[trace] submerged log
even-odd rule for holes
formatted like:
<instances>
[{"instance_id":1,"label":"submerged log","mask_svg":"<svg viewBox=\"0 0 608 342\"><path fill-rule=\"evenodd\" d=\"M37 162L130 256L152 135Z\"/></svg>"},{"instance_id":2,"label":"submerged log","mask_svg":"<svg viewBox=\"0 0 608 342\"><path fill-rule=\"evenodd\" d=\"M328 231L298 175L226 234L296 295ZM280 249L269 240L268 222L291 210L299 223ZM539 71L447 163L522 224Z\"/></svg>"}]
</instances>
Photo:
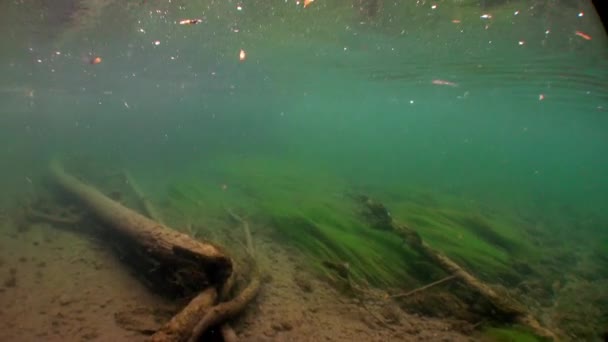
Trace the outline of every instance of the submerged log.
<instances>
[{"instance_id":1,"label":"submerged log","mask_svg":"<svg viewBox=\"0 0 608 342\"><path fill-rule=\"evenodd\" d=\"M151 337L151 341L160 342L195 341L209 328L220 325L221 333L230 342L237 340L236 334L225 321L241 312L258 293L260 286L260 279L257 267L249 284L241 293L231 300L227 298L235 280L233 261L218 247L210 243L196 240L185 234L173 230L113 201L91 186L66 173L58 162L52 162L51 167L52 176L62 189L74 196L123 241L114 241L136 251L129 253L131 257L145 260L137 264L147 265L153 269L138 269L143 274L157 273L156 280L164 280L180 290L182 295L191 295L197 293L185 307ZM248 224L242 220L247 243L247 253L253 258L253 245Z\"/></svg>"},{"instance_id":2,"label":"submerged log","mask_svg":"<svg viewBox=\"0 0 608 342\"><path fill-rule=\"evenodd\" d=\"M62 166L57 162L52 162L51 167L51 172L54 179L62 189L74 196L113 232L134 258L142 259L138 263L138 267L149 267L139 272L155 275L154 279L165 283L167 290L176 291L177 296L189 296L209 287L220 288L232 272L232 260L219 247L207 242L203 242L193 239L187 235L173 230L113 201L91 186L86 184L65 172Z\"/></svg>"},{"instance_id":3,"label":"submerged log","mask_svg":"<svg viewBox=\"0 0 608 342\"><path fill-rule=\"evenodd\" d=\"M428 259L474 292L485 298L500 315L514 322L528 327L536 334L541 337L556 340L556 335L551 331L541 325L530 313L525 307L514 299L500 295L493 288L476 277L461 267L455 262L445 255L437 251L427 244L418 233L418 232L406 225L396 222L391 216L387 209L380 203L376 202L365 196L360 198L367 211L364 213L369 223L376 229L389 230L402 238L409 246L420 254Z\"/></svg>"}]
</instances>

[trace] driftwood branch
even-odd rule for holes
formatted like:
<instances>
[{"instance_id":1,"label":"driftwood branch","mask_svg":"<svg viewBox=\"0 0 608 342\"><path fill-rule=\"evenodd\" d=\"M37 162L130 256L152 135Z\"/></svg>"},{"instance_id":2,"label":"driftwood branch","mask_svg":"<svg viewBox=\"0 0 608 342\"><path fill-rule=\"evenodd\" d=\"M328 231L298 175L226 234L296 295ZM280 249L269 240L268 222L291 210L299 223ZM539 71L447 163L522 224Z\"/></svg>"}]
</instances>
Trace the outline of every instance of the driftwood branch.
<instances>
[{"instance_id":1,"label":"driftwood branch","mask_svg":"<svg viewBox=\"0 0 608 342\"><path fill-rule=\"evenodd\" d=\"M81 215L71 214L73 215L65 216L51 214L39 211L29 206L25 208L25 210L27 216L33 219L48 221L48 222L62 224L70 225L75 224L81 221L82 217Z\"/></svg>"},{"instance_id":2,"label":"driftwood branch","mask_svg":"<svg viewBox=\"0 0 608 342\"><path fill-rule=\"evenodd\" d=\"M196 342L201 335L209 328L223 322L241 312L247 305L250 301L254 299L258 292L261 284L259 275L257 272L247 287L236 297L230 301L221 303L208 310L203 317L193 329L189 342Z\"/></svg>"},{"instance_id":3,"label":"driftwood branch","mask_svg":"<svg viewBox=\"0 0 608 342\"><path fill-rule=\"evenodd\" d=\"M188 305L177 314L151 337L150 341L155 342L182 341L186 341L190 336L191 332L199 318L205 315L206 312L213 306L217 299L218 294L215 288L208 288L190 301Z\"/></svg>"},{"instance_id":4,"label":"driftwood branch","mask_svg":"<svg viewBox=\"0 0 608 342\"><path fill-rule=\"evenodd\" d=\"M495 311L517 323L527 326L536 334L542 337L556 340L556 335L552 332L544 327L526 310L524 306L513 299L500 295L491 287L461 267L455 262L448 257L437 251L423 241L420 235L413 229L406 225L395 222L390 215L387 209L381 203L375 202L371 199L367 197L362 197L361 199L366 209L365 215L371 225L376 229L389 230L401 237L409 246L444 270L446 273L450 274L470 289L486 299L493 307Z\"/></svg>"},{"instance_id":5,"label":"driftwood branch","mask_svg":"<svg viewBox=\"0 0 608 342\"><path fill-rule=\"evenodd\" d=\"M176 286L181 287L187 283L201 292L190 301L188 305L151 337L155 342L184 341L190 338L194 328L201 329L197 323L201 317L210 317L212 323L217 324L245 306L252 292L256 293L260 283L253 282L243 294L232 301L219 306L213 307L218 298L218 288L222 288L232 278L233 262L220 248L210 243L195 240L185 234L180 233L150 219L110 199L97 190L65 172L62 166L54 161L51 165L51 174L58 185L76 198L121 239L138 251L137 256L143 255L144 259L152 259L159 269L164 269L162 275L177 281ZM215 314L210 315L212 307Z\"/></svg>"},{"instance_id":6,"label":"driftwood branch","mask_svg":"<svg viewBox=\"0 0 608 342\"><path fill-rule=\"evenodd\" d=\"M232 328L228 323L224 323L221 327L221 331L222 337L224 342L237 342L238 338L236 334Z\"/></svg>"},{"instance_id":7,"label":"driftwood branch","mask_svg":"<svg viewBox=\"0 0 608 342\"><path fill-rule=\"evenodd\" d=\"M230 217L242 225L246 242L246 251L251 259L255 261L255 251L252 239L250 228L248 222L235 213L229 209L225 209Z\"/></svg>"},{"instance_id":8,"label":"driftwood branch","mask_svg":"<svg viewBox=\"0 0 608 342\"><path fill-rule=\"evenodd\" d=\"M206 242L197 241L185 234L176 231L154 221L110 199L97 190L65 172L59 163L55 162L51 164L51 173L57 183L67 192L74 196L111 230L149 256L160 262L172 265L174 271L189 275L189 281L198 283L199 289L203 289L211 285L220 286L232 272L232 260L216 245Z\"/></svg>"},{"instance_id":9,"label":"driftwood branch","mask_svg":"<svg viewBox=\"0 0 608 342\"><path fill-rule=\"evenodd\" d=\"M441 284L456 278L455 274L444 278L426 285L404 293L388 296L391 298L399 298L408 297L417 293L421 292L430 288Z\"/></svg>"},{"instance_id":10,"label":"driftwood branch","mask_svg":"<svg viewBox=\"0 0 608 342\"><path fill-rule=\"evenodd\" d=\"M241 293L231 300L223 302L208 310L192 331L189 342L194 342L198 340L203 333L211 327L221 324L220 330L225 342L237 341L237 337L232 328L225 322L240 313L257 295L261 286L260 274L255 257L254 247L248 222L230 210L226 209L229 215L243 226L243 231L245 236L246 244L245 250L254 263L254 269L252 277L249 284ZM221 299L226 301L235 281L234 276L227 280L221 291Z\"/></svg>"},{"instance_id":11,"label":"driftwood branch","mask_svg":"<svg viewBox=\"0 0 608 342\"><path fill-rule=\"evenodd\" d=\"M132 176L130 172L126 170L123 171L125 183L129 186L139 202L143 209L145 214L150 218L159 223L163 223L162 217L158 213L155 207L144 193L141 188L137 182Z\"/></svg>"}]
</instances>

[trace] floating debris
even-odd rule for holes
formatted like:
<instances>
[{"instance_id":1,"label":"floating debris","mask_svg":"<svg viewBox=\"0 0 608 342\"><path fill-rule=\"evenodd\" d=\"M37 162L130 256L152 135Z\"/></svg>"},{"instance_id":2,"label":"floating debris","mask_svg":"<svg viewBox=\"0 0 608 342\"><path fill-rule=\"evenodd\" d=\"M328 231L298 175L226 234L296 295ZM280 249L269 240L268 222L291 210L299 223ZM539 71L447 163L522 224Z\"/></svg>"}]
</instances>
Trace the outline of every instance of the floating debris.
<instances>
[{"instance_id":1,"label":"floating debris","mask_svg":"<svg viewBox=\"0 0 608 342\"><path fill-rule=\"evenodd\" d=\"M586 40L592 40L592 37L589 35L583 32L579 31L575 31L575 35L580 37Z\"/></svg>"},{"instance_id":2,"label":"floating debris","mask_svg":"<svg viewBox=\"0 0 608 342\"><path fill-rule=\"evenodd\" d=\"M201 19L182 19L184 20L180 20L179 24L182 25L195 25L201 23L202 23L203 20Z\"/></svg>"},{"instance_id":3,"label":"floating debris","mask_svg":"<svg viewBox=\"0 0 608 342\"><path fill-rule=\"evenodd\" d=\"M435 85L447 86L456 87L458 86L458 84L454 82L449 81L440 79L433 79L431 83Z\"/></svg>"}]
</instances>

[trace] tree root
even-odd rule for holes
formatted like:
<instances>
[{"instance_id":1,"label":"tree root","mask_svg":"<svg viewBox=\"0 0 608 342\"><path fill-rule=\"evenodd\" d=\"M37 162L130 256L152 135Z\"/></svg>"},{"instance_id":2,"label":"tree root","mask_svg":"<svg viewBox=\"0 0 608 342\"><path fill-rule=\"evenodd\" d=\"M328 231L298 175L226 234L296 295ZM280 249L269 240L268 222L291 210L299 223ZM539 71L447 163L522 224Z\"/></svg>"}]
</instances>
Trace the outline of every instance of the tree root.
<instances>
[{"instance_id":1,"label":"tree root","mask_svg":"<svg viewBox=\"0 0 608 342\"><path fill-rule=\"evenodd\" d=\"M249 284L240 294L231 300L220 303L206 311L200 320L193 329L188 340L190 342L197 341L203 333L212 327L221 324L220 329L225 342L232 342L238 339L235 333L226 321L243 311L248 304L256 297L260 289L261 285L260 273L255 256L255 251L248 222L227 208L226 210L229 216L242 225L246 243L245 250L248 255L253 261L253 274ZM220 300L226 300L234 285L236 277L233 274L225 283L220 292Z\"/></svg>"},{"instance_id":2,"label":"tree root","mask_svg":"<svg viewBox=\"0 0 608 342\"><path fill-rule=\"evenodd\" d=\"M189 342L196 342L201 335L209 328L223 322L241 312L256 296L260 288L261 283L259 273L255 273L248 286L236 297L230 301L221 303L209 309L195 327L192 331Z\"/></svg>"},{"instance_id":3,"label":"tree root","mask_svg":"<svg viewBox=\"0 0 608 342\"><path fill-rule=\"evenodd\" d=\"M205 316L208 311L213 305L217 299L217 290L211 287L206 289L188 303L188 305L177 314L167 323L151 336L150 341L155 342L182 341L186 341L190 336L191 331L194 327L198 317Z\"/></svg>"},{"instance_id":4,"label":"tree root","mask_svg":"<svg viewBox=\"0 0 608 342\"><path fill-rule=\"evenodd\" d=\"M222 337L224 342L237 342L238 338L236 334L232 328L228 323L224 323L221 327L221 331Z\"/></svg>"}]
</instances>

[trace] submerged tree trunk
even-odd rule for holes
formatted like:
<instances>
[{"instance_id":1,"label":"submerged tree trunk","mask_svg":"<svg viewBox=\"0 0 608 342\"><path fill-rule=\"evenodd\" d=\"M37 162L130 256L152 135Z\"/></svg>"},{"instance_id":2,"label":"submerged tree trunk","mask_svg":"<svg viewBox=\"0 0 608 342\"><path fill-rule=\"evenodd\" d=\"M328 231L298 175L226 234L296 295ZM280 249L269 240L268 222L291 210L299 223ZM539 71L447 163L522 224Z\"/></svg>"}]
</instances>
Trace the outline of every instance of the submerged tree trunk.
<instances>
[{"instance_id":1,"label":"submerged tree trunk","mask_svg":"<svg viewBox=\"0 0 608 342\"><path fill-rule=\"evenodd\" d=\"M447 273L454 277L471 290L485 298L492 306L497 313L511 321L521 324L529 328L536 334L542 337L554 340L556 339L555 334L541 325L530 313L523 305L512 298L503 296L496 292L493 288L476 277L461 267L451 259L445 255L437 251L424 242L420 235L413 229L405 225L394 221L382 203L375 202L369 198L363 197L361 199L366 209L366 218L375 229L389 230L402 238L410 247L442 269Z\"/></svg>"},{"instance_id":2,"label":"submerged tree trunk","mask_svg":"<svg viewBox=\"0 0 608 342\"><path fill-rule=\"evenodd\" d=\"M151 337L151 341L162 342L192 341L197 339L209 328L220 325L223 336L232 341L236 340L236 335L229 326L223 323L243 310L249 302L255 298L260 287L259 272L255 272L248 286L238 295L230 300L227 295L235 280L232 260L218 247L210 243L196 240L187 235L173 230L115 202L97 190L65 172L59 163L55 162L51 164L52 176L62 189L74 196L114 233L116 243L129 250L129 258L137 259L138 271L148 277L152 274L156 275L152 281L167 283L163 287L177 292L182 296L189 296L193 297L185 307ZM244 222L248 253L253 257L253 246L248 226Z\"/></svg>"},{"instance_id":3,"label":"submerged tree trunk","mask_svg":"<svg viewBox=\"0 0 608 342\"><path fill-rule=\"evenodd\" d=\"M55 162L51 164L52 176L62 189L74 196L114 233L117 241L123 245L130 258L138 259L135 263L140 267L146 267L150 269L138 269L142 273L155 276L153 281L163 282L163 288L173 291L175 296L189 296L209 287L220 288L232 272L232 261L219 247L207 242L198 241L185 234L173 230L115 202L91 186L83 183L75 177L67 174L59 163Z\"/></svg>"}]
</instances>

